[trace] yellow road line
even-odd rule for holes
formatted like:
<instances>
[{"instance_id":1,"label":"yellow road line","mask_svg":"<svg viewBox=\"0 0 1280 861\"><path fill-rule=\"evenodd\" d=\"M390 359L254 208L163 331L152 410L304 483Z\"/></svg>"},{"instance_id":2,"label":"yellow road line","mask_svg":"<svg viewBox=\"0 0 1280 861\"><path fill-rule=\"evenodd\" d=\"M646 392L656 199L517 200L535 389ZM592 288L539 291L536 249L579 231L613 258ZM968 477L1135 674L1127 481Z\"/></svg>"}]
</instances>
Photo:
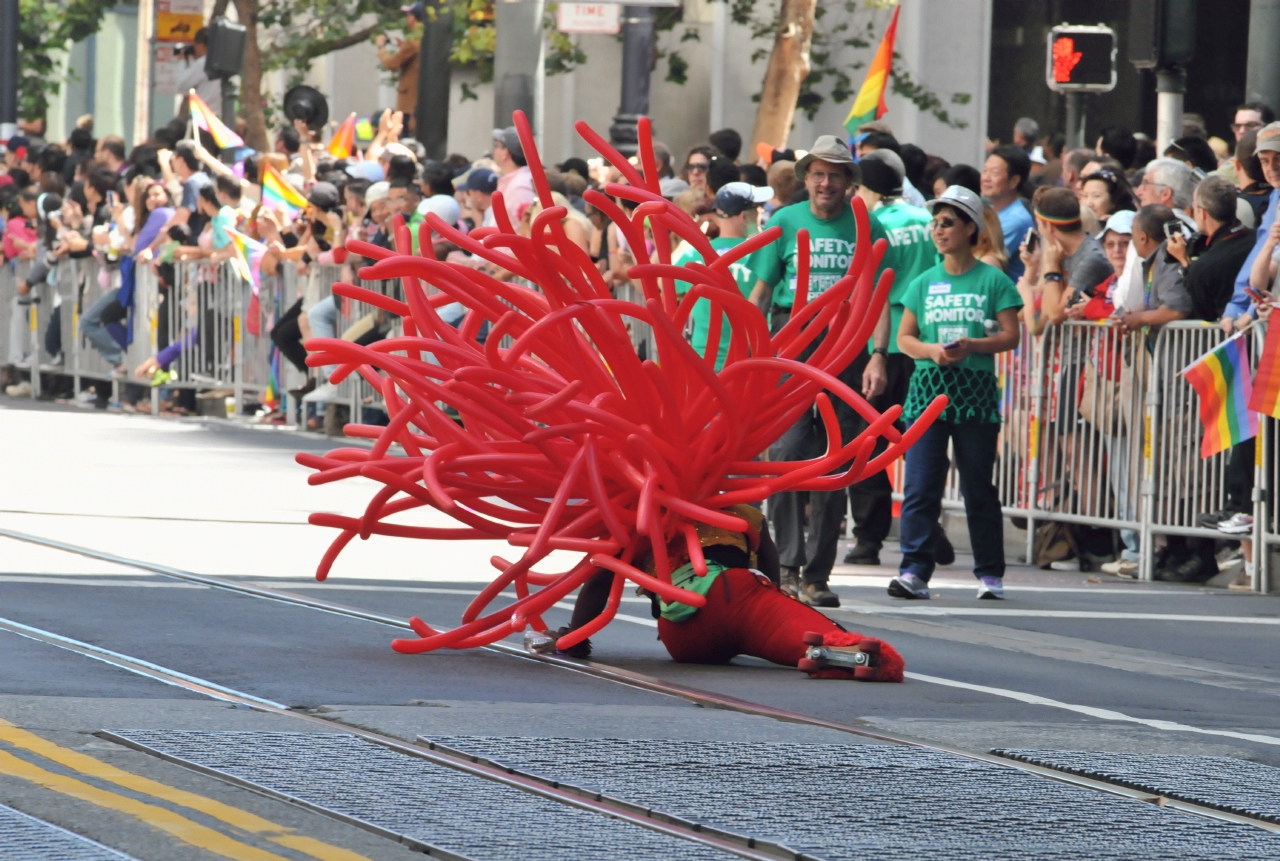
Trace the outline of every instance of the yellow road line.
<instances>
[{"instance_id":1,"label":"yellow road line","mask_svg":"<svg viewBox=\"0 0 1280 861\"><path fill-rule=\"evenodd\" d=\"M80 780L48 771L4 751L0 751L0 773L24 779L59 793L126 814L163 831L188 844L236 861L289 861L283 857L236 840L164 808L148 804L95 787Z\"/></svg>"},{"instance_id":2,"label":"yellow road line","mask_svg":"<svg viewBox=\"0 0 1280 861\"><path fill-rule=\"evenodd\" d=\"M230 805L144 777L127 772L93 757L62 747L0 718L0 739L83 774L119 785L127 789L194 810L247 832L259 835L280 845L301 851L321 861L371 861L363 855L310 838L296 834L294 830Z\"/></svg>"}]
</instances>

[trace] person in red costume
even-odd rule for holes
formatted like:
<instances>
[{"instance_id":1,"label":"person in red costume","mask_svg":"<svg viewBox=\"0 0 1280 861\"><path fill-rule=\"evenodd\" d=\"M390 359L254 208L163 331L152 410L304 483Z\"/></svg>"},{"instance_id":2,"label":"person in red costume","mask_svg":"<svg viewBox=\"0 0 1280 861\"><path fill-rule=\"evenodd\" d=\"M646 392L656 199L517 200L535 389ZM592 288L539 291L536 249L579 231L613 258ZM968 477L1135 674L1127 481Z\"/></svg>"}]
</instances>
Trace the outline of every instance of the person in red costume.
<instances>
[{"instance_id":1,"label":"person in red costume","mask_svg":"<svg viewBox=\"0 0 1280 861\"><path fill-rule=\"evenodd\" d=\"M778 554L758 508L740 504L727 510L747 521L750 530L744 534L701 524L697 527L708 573L698 577L682 540L669 544L673 584L705 596L707 604L701 608L666 602L648 592L658 623L659 638L673 659L682 663L722 664L741 654L788 666L798 666L806 654L805 634L820 634L824 645L871 653L871 666L854 668L829 666L807 671L812 677L894 682L903 682L905 662L892 646L880 640L848 631L813 608L780 592ZM554 639L587 624L605 609L614 573L602 570L580 589L569 627L554 633L546 631L545 650L554 652ZM592 653L589 638L564 651L570 657L586 658Z\"/></svg>"}]
</instances>

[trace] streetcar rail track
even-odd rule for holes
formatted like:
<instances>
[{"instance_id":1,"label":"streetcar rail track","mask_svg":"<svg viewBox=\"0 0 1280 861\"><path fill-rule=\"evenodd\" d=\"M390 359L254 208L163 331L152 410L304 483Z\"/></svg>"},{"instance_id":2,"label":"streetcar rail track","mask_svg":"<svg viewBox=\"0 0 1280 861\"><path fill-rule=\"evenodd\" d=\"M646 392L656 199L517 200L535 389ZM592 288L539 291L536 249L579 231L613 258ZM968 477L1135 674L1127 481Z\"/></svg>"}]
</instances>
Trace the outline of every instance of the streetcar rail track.
<instances>
[{"instance_id":1,"label":"streetcar rail track","mask_svg":"<svg viewBox=\"0 0 1280 861\"><path fill-rule=\"evenodd\" d=\"M682 685L601 663L530 653L515 645L499 642L484 649L709 707L828 729L887 743L914 747L1028 773L1040 778L1176 810L1204 818L1249 825L1280 834L1280 824L1127 786L979 751L970 750L915 737L875 731L863 727ZM43 641L181 687L253 709L321 723L406 754L464 770L475 767L490 779L519 781L520 787L535 793L550 792L559 800L594 809L590 791L575 787L561 788L559 782L535 775L527 775L497 764L487 764L453 751L438 751L348 724L339 719L304 713L155 665L1 618L0 629ZM408 621L374 612L269 588L202 575L11 530L0 528L0 536L236 593L411 631ZM609 803L609 811L595 810L659 830L670 829L684 839L702 840L703 825L688 831L672 823L684 821L662 812L636 807L634 811ZM752 846L730 843L733 853L752 858L801 858L800 854L780 844L770 844L768 853L755 849L762 841L734 835Z\"/></svg>"}]
</instances>

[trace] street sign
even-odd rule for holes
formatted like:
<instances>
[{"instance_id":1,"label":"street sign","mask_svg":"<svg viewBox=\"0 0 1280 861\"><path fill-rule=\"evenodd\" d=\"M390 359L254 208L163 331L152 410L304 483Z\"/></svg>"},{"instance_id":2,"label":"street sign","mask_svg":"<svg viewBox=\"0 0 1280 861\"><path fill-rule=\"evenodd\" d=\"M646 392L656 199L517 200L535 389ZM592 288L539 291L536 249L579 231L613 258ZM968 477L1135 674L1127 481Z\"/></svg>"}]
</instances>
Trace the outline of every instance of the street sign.
<instances>
[{"instance_id":1,"label":"street sign","mask_svg":"<svg viewBox=\"0 0 1280 861\"><path fill-rule=\"evenodd\" d=\"M160 42L172 42L191 43L197 31L204 26L203 9L201 0L156 0L156 40Z\"/></svg>"},{"instance_id":2,"label":"street sign","mask_svg":"<svg viewBox=\"0 0 1280 861\"><path fill-rule=\"evenodd\" d=\"M1048 34L1046 80L1049 89L1058 92L1110 92L1116 86L1116 41L1114 31L1106 26L1063 25L1052 28Z\"/></svg>"},{"instance_id":3,"label":"street sign","mask_svg":"<svg viewBox=\"0 0 1280 861\"><path fill-rule=\"evenodd\" d=\"M564 34L600 34L613 35L619 33L621 26L620 16L621 6L616 3L562 3L558 4L557 21L557 29Z\"/></svg>"}]
</instances>

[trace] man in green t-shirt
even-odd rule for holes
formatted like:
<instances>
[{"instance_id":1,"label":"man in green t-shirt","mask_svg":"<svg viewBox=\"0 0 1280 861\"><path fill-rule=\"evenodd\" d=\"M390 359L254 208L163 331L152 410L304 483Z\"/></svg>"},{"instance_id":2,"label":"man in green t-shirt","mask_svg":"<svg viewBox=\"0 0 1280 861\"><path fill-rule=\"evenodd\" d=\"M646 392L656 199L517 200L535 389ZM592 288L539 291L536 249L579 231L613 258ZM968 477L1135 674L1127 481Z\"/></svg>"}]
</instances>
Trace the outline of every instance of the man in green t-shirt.
<instances>
[{"instance_id":1,"label":"man in green t-shirt","mask_svg":"<svg viewBox=\"0 0 1280 861\"><path fill-rule=\"evenodd\" d=\"M893 269L894 279L889 298L868 347L868 354L857 358L851 367L856 379L877 353L883 357L885 385L883 391L869 400L879 412L903 404L915 363L897 347L897 334L903 311L903 297L912 279L941 261L931 237L929 211L909 204L902 198L905 167L900 157L892 149L879 149L866 153L859 162L863 179L856 193L866 203L869 211L872 241L886 239L886 251L876 278L886 269ZM881 472L847 489L856 545L844 557L845 564L880 565L879 553L892 525L892 486L886 473ZM867 421L841 402L836 407L846 441L865 430ZM940 564L951 564L955 555L940 526L935 554ZM882 437L875 454L882 452L888 443Z\"/></svg>"},{"instance_id":2,"label":"man in green t-shirt","mask_svg":"<svg viewBox=\"0 0 1280 861\"><path fill-rule=\"evenodd\" d=\"M846 195L861 177L848 147L834 136L820 136L810 151L794 165L796 174L804 183L810 199L775 211L768 225L782 227L781 237L752 254L750 266L758 278L750 299L770 316L771 329L775 332L789 320L796 287L797 231L808 230L810 250L809 298L819 295L846 274L857 242L856 223ZM837 607L840 599L826 585L835 557L845 505L843 492L813 493L787 492L770 497L768 509L778 547L783 591L798 592L800 599L811 606ZM769 448L771 461L806 459L820 455L825 449L825 431L814 409L808 411ZM884 355L874 354L857 377L851 376L855 363L839 377L842 381L871 395L879 394L884 385ZM806 541L804 526L806 500L809 504L809 533Z\"/></svg>"},{"instance_id":3,"label":"man in green t-shirt","mask_svg":"<svg viewBox=\"0 0 1280 861\"><path fill-rule=\"evenodd\" d=\"M768 187L754 187L745 182L729 182L717 191L714 202L715 209L714 216L719 235L710 242L715 251L725 251L738 245L746 238L749 225L756 219L759 205L771 199L774 191ZM697 301L690 316L692 330L690 340L695 350L705 356L711 320L711 301L704 298ZM729 270L744 298L749 296L757 278L744 260L740 260L730 265ZM726 362L732 334L728 317L722 315L722 325L715 369L718 373ZM703 262L702 256L690 243L682 242L677 248L672 261L675 265L683 265L688 261ZM688 282L677 281L677 293L682 296L692 287Z\"/></svg>"}]
</instances>

